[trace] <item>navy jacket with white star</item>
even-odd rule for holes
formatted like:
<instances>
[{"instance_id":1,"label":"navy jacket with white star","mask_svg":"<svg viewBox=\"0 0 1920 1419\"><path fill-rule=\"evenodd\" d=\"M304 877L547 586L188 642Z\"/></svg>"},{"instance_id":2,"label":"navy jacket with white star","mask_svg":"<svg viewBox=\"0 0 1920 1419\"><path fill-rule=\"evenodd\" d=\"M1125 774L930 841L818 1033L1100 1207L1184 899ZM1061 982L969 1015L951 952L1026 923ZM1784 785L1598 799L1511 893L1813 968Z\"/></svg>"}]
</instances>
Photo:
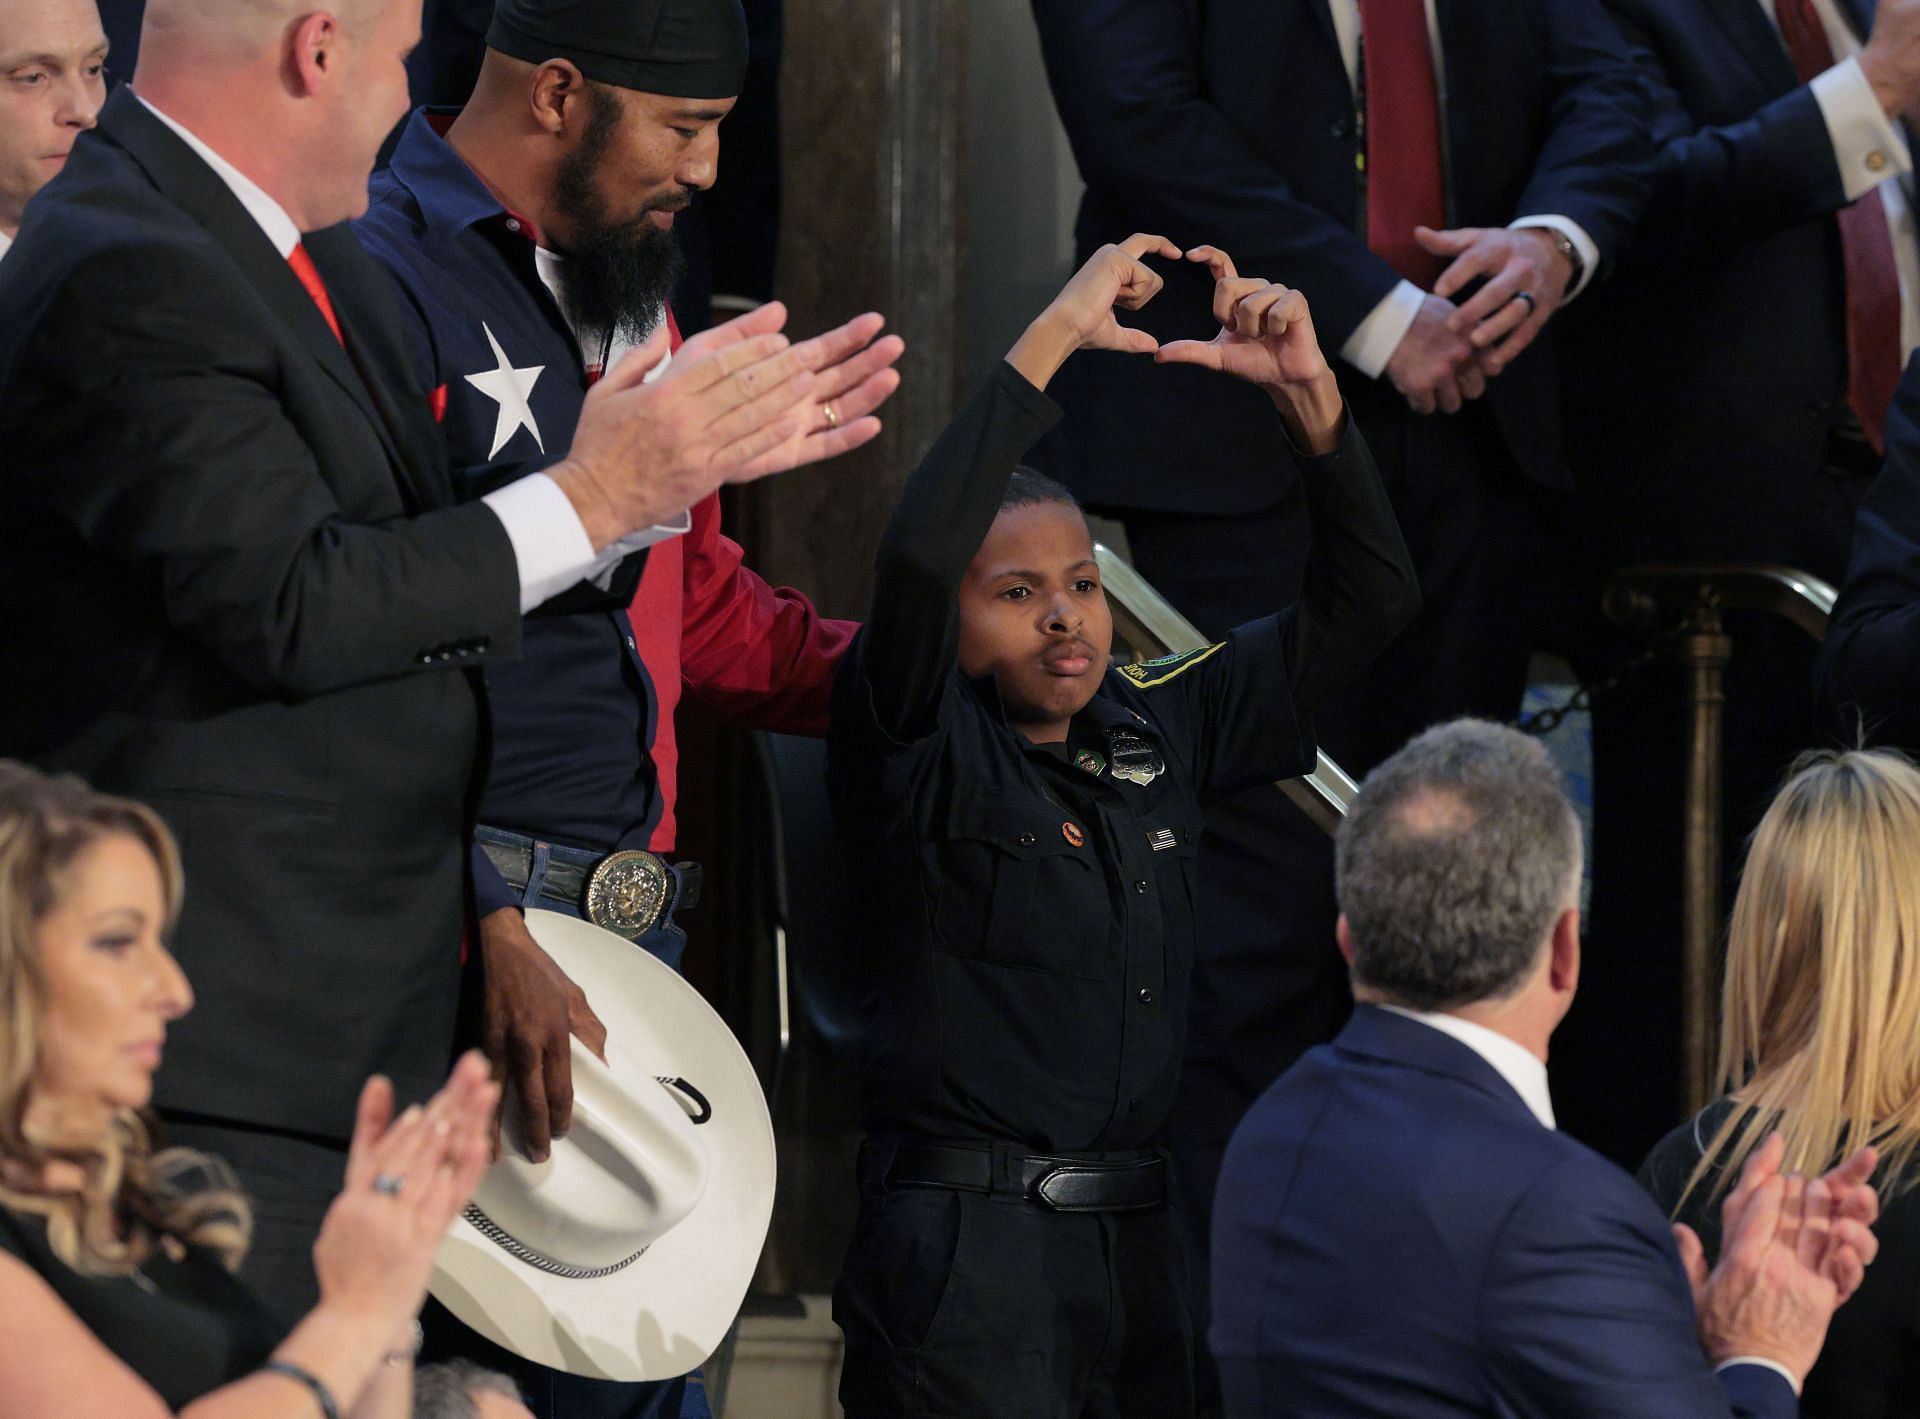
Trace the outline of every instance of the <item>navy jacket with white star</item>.
<instances>
[{"instance_id":1,"label":"navy jacket with white star","mask_svg":"<svg viewBox=\"0 0 1920 1419\"><path fill-rule=\"evenodd\" d=\"M509 212L435 130L453 115L421 110L410 121L387 169L374 177L368 214L355 225L363 245L393 274L423 387L431 391L461 500L474 499L558 461L568 450L589 383L573 333L535 269L535 242L526 222ZM645 846L661 807L650 750L659 701L626 615L646 559L641 552L620 565L606 590L584 583L534 611L526 621L523 657L490 677L494 725L492 770L480 817L490 825L584 847Z\"/></svg>"}]
</instances>

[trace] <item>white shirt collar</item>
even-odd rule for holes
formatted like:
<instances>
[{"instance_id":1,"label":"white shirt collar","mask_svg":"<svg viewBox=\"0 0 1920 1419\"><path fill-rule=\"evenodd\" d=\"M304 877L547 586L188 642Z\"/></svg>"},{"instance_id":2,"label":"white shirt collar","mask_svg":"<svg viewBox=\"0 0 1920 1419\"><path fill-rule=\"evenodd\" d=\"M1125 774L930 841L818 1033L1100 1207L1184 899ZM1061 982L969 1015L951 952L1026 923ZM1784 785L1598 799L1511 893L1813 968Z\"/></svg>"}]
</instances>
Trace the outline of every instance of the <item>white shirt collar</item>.
<instances>
[{"instance_id":1,"label":"white shirt collar","mask_svg":"<svg viewBox=\"0 0 1920 1419\"><path fill-rule=\"evenodd\" d=\"M1550 1095L1546 1065L1518 1042L1493 1030L1451 1014L1436 1012L1423 1012L1384 1003L1382 1008L1445 1033L1470 1048L1498 1072L1542 1125L1551 1130L1557 1127Z\"/></svg>"},{"instance_id":2,"label":"white shirt collar","mask_svg":"<svg viewBox=\"0 0 1920 1419\"><path fill-rule=\"evenodd\" d=\"M142 104L185 142L221 178L258 224L283 258L289 257L301 240L300 229L280 204L193 133L136 93Z\"/></svg>"},{"instance_id":3,"label":"white shirt collar","mask_svg":"<svg viewBox=\"0 0 1920 1419\"><path fill-rule=\"evenodd\" d=\"M0 231L0 261L4 260L14 240L14 238Z\"/></svg>"}]
</instances>

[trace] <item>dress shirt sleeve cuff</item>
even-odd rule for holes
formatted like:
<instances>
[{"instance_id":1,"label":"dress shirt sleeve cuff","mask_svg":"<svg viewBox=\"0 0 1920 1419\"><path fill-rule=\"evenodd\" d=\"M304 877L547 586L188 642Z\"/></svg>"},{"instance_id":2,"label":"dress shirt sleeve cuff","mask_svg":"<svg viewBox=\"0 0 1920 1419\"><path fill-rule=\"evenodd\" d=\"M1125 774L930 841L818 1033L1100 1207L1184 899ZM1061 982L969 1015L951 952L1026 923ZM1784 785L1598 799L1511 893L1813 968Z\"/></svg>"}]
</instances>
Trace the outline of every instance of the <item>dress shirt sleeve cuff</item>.
<instances>
[{"instance_id":1,"label":"dress shirt sleeve cuff","mask_svg":"<svg viewBox=\"0 0 1920 1419\"><path fill-rule=\"evenodd\" d=\"M1600 263L1600 253L1596 243L1581 225L1567 217L1551 214L1540 214L1520 218L1509 224L1509 229L1542 228L1557 232L1567 237L1580 255L1582 268L1579 278L1563 297L1563 303L1569 303L1579 295L1594 278Z\"/></svg>"},{"instance_id":2,"label":"dress shirt sleeve cuff","mask_svg":"<svg viewBox=\"0 0 1920 1419\"><path fill-rule=\"evenodd\" d=\"M1401 280L1360 324L1341 348L1340 354L1351 366L1370 379L1379 378L1419 313L1426 293L1409 281Z\"/></svg>"},{"instance_id":3,"label":"dress shirt sleeve cuff","mask_svg":"<svg viewBox=\"0 0 1920 1419\"><path fill-rule=\"evenodd\" d=\"M522 615L579 582L603 576L628 555L684 532L691 527L690 512L683 512L676 523L659 525L631 534L596 554L582 523L569 498L545 473L534 473L484 496L483 500L502 522L516 557L521 591Z\"/></svg>"},{"instance_id":4,"label":"dress shirt sleeve cuff","mask_svg":"<svg viewBox=\"0 0 1920 1419\"><path fill-rule=\"evenodd\" d=\"M671 522L656 525L628 535L602 551L596 561L595 567L589 572L588 578L604 590L608 589L620 563L633 554L677 536L683 535L691 530L691 510L685 510Z\"/></svg>"},{"instance_id":5,"label":"dress shirt sleeve cuff","mask_svg":"<svg viewBox=\"0 0 1920 1419\"><path fill-rule=\"evenodd\" d=\"M1842 180L1846 200L1851 204L1888 178L1912 171L1912 160L1900 133L1879 102L1856 57L1838 63L1811 81L1809 87L1824 117Z\"/></svg>"},{"instance_id":6,"label":"dress shirt sleeve cuff","mask_svg":"<svg viewBox=\"0 0 1920 1419\"><path fill-rule=\"evenodd\" d=\"M1735 1356L1714 1367L1717 1374L1737 1366L1754 1366L1769 1370L1779 1375L1787 1381L1796 1396L1801 1394L1801 1384L1785 1366L1773 1360L1757 1357Z\"/></svg>"}]
</instances>

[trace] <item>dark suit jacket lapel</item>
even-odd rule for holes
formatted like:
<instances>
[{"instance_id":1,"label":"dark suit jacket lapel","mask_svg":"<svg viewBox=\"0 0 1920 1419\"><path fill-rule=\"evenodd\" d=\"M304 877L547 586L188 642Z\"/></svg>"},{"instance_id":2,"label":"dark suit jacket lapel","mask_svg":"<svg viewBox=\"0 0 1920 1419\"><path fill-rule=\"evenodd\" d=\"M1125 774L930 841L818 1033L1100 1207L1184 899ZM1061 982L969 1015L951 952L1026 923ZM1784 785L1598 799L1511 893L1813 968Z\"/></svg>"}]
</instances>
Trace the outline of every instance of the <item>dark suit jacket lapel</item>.
<instances>
[{"instance_id":1,"label":"dark suit jacket lapel","mask_svg":"<svg viewBox=\"0 0 1920 1419\"><path fill-rule=\"evenodd\" d=\"M454 501L450 479L444 474L439 437L431 421L426 392L416 389L417 380L384 311L397 296L391 278L367 256L345 224L306 234L305 244L329 291L364 392L370 397L400 473L403 491L415 511L448 506Z\"/></svg>"},{"instance_id":2,"label":"dark suit jacket lapel","mask_svg":"<svg viewBox=\"0 0 1920 1419\"><path fill-rule=\"evenodd\" d=\"M1707 8L1773 97L1785 94L1797 86L1798 79L1781 37L1757 0L1706 0Z\"/></svg>"},{"instance_id":3,"label":"dark suit jacket lapel","mask_svg":"<svg viewBox=\"0 0 1920 1419\"><path fill-rule=\"evenodd\" d=\"M301 345L364 412L398 460L398 453L366 384L301 282L238 198L206 163L124 86L109 97L98 120L102 132L129 153L167 197L194 218L224 248L278 320L297 336Z\"/></svg>"},{"instance_id":4,"label":"dark suit jacket lapel","mask_svg":"<svg viewBox=\"0 0 1920 1419\"><path fill-rule=\"evenodd\" d=\"M1839 0L1841 8L1851 23L1856 34L1864 42L1871 32L1875 9L1874 0Z\"/></svg>"},{"instance_id":5,"label":"dark suit jacket lapel","mask_svg":"<svg viewBox=\"0 0 1920 1419\"><path fill-rule=\"evenodd\" d=\"M1334 24L1331 7L1333 0L1303 0L1305 7L1320 26L1328 43L1337 57L1340 53L1338 35Z\"/></svg>"}]
</instances>

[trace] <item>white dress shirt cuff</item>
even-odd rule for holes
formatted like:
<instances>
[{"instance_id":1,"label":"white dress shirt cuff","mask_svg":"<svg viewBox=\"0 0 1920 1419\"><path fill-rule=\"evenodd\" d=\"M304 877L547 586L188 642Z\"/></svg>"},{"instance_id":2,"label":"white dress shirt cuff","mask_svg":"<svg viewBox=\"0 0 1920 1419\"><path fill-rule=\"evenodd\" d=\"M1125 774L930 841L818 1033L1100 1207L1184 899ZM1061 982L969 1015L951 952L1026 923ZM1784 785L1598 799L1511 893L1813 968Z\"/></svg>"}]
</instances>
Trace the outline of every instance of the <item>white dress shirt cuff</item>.
<instances>
[{"instance_id":1,"label":"white dress shirt cuff","mask_svg":"<svg viewBox=\"0 0 1920 1419\"><path fill-rule=\"evenodd\" d=\"M1765 1368L1778 1374L1788 1381L1797 1397L1801 1392L1801 1385L1792 1373L1783 1365L1772 1360L1757 1357L1735 1356L1714 1367L1716 1374L1736 1366L1756 1366Z\"/></svg>"},{"instance_id":2,"label":"white dress shirt cuff","mask_svg":"<svg viewBox=\"0 0 1920 1419\"><path fill-rule=\"evenodd\" d=\"M623 557L688 530L691 515L683 512L677 525L659 525L629 535L596 554L574 507L560 487L544 473L534 473L484 496L484 500L504 526L516 557L521 590L521 608L523 615L580 581L604 577Z\"/></svg>"},{"instance_id":3,"label":"white dress shirt cuff","mask_svg":"<svg viewBox=\"0 0 1920 1419\"><path fill-rule=\"evenodd\" d=\"M1886 115L1856 57L1840 62L1811 81L1809 86L1823 115L1841 175L1846 202L1854 202L1888 178L1912 171L1912 159L1893 121Z\"/></svg>"},{"instance_id":4,"label":"white dress shirt cuff","mask_svg":"<svg viewBox=\"0 0 1920 1419\"><path fill-rule=\"evenodd\" d=\"M1583 291L1596 274L1600 260L1599 248L1588 233L1576 222L1563 216L1548 214L1540 214L1520 218L1509 224L1509 229L1542 228L1558 232L1569 239L1581 258L1582 269L1579 278L1564 295L1562 303L1569 303Z\"/></svg>"},{"instance_id":5,"label":"white dress shirt cuff","mask_svg":"<svg viewBox=\"0 0 1920 1419\"><path fill-rule=\"evenodd\" d=\"M1409 281L1402 280L1359 325L1341 348L1341 356L1365 377L1378 379L1419 313L1426 293Z\"/></svg>"}]
</instances>

